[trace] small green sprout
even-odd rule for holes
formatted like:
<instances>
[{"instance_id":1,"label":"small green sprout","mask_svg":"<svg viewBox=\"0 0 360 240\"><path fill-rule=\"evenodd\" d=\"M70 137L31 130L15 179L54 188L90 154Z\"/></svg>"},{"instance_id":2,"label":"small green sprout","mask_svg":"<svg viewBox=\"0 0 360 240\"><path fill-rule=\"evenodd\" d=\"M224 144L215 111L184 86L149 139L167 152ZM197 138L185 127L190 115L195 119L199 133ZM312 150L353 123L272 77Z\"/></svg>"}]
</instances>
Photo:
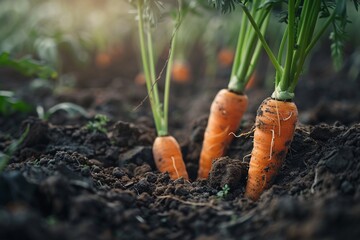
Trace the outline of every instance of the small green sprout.
<instances>
[{"instance_id":1,"label":"small green sprout","mask_svg":"<svg viewBox=\"0 0 360 240\"><path fill-rule=\"evenodd\" d=\"M229 188L228 184L226 184L222 187L222 191L221 189L217 194L217 197L221 198L225 198L228 194L230 191L230 186Z\"/></svg>"},{"instance_id":2,"label":"small green sprout","mask_svg":"<svg viewBox=\"0 0 360 240\"><path fill-rule=\"evenodd\" d=\"M68 102L64 102L55 105L46 111L44 109L42 106L37 106L36 109L39 118L46 121L53 115L57 112L61 110L66 112L68 116L68 117L73 118L80 115L86 118L88 117L88 114L86 110L82 107L76 104Z\"/></svg>"},{"instance_id":3,"label":"small green sprout","mask_svg":"<svg viewBox=\"0 0 360 240\"><path fill-rule=\"evenodd\" d=\"M29 132L30 127L28 125L22 134L19 139L15 140L9 145L5 151L5 153L0 152L0 173L4 171L4 170L7 166L11 158L15 153L27 136Z\"/></svg>"},{"instance_id":4,"label":"small green sprout","mask_svg":"<svg viewBox=\"0 0 360 240\"><path fill-rule=\"evenodd\" d=\"M98 114L97 114L94 119L93 121L89 121L87 125L86 126L87 129L92 131L94 132L98 132L107 133L107 131L106 126L109 121L108 117L106 115Z\"/></svg>"}]
</instances>

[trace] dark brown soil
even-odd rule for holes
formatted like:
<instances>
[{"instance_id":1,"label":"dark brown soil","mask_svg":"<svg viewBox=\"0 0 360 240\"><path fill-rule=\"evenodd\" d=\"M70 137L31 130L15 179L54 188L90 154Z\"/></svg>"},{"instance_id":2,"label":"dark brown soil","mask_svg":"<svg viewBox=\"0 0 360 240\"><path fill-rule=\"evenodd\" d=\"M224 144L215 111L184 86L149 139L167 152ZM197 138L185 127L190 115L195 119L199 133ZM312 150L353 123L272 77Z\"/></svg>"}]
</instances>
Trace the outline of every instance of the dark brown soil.
<instances>
[{"instance_id":1,"label":"dark brown soil","mask_svg":"<svg viewBox=\"0 0 360 240\"><path fill-rule=\"evenodd\" d=\"M108 133L93 132L84 127L89 119L79 117L72 120L62 113L55 114L47 123L34 117L35 113L0 117L0 151L4 152L29 126L29 133L18 149L11 157L9 166L0 175L0 239L8 240L75 239L79 240L140 239L360 239L360 139L359 94L354 92L359 83L359 77L354 85L346 84L329 85L318 69L312 68L307 80L299 85L296 101L300 103L300 119L291 148L284 164L272 187L263 193L259 201L253 202L243 196L250 151L252 147L252 127L257 106L270 93L267 89L253 89L248 92L251 103L240 128L244 134L234 139L226 157L218 160L211 171L209 180L195 181L199 155L211 99L220 88L226 86L226 77L214 81L204 80L184 85L173 85L171 120L171 132L179 139L191 181L178 180L172 181L167 174L160 174L154 166L151 147L155 134L146 101L137 111L132 111L145 96L144 88L135 86L130 75L137 70L129 70L123 81L106 79L106 86L91 83L104 76L100 74L88 83L82 79L78 88L55 95L48 88L36 89L42 93L27 96L28 101L41 104L48 108L57 102L72 101L86 108L92 113L106 113L112 121L107 125ZM17 88L26 93L27 89L23 79L16 77L20 84L8 85L8 89ZM346 72L334 74L333 79L344 78Z\"/></svg>"}]
</instances>

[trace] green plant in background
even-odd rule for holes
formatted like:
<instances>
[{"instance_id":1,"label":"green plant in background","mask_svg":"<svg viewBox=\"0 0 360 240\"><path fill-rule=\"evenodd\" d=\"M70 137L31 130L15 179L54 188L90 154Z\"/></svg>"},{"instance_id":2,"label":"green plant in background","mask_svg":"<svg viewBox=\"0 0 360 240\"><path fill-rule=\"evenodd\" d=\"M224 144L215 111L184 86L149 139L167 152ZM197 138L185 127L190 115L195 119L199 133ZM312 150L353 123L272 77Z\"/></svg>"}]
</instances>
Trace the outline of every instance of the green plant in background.
<instances>
[{"instance_id":1,"label":"green plant in background","mask_svg":"<svg viewBox=\"0 0 360 240\"><path fill-rule=\"evenodd\" d=\"M27 136L29 131L29 126L27 126L22 134L19 139L13 141L8 147L5 151L5 153L0 152L0 174L6 167L10 159L21 144Z\"/></svg>"},{"instance_id":2,"label":"green plant in background","mask_svg":"<svg viewBox=\"0 0 360 240\"><path fill-rule=\"evenodd\" d=\"M86 128L87 129L93 132L101 132L106 134L107 133L107 129L106 127L109 121L109 119L106 115L98 114L96 116L95 114L94 120L87 123Z\"/></svg>"},{"instance_id":3,"label":"green plant in background","mask_svg":"<svg viewBox=\"0 0 360 240\"><path fill-rule=\"evenodd\" d=\"M11 58L9 53L3 52L0 55L0 68L11 68L20 73L26 76L32 77L35 76L46 79L53 78L57 78L57 72L52 68L32 59L28 57L23 58L18 60ZM16 112L22 112L26 113L32 111L32 106L17 98L14 92L10 91L0 91L0 114L6 116Z\"/></svg>"},{"instance_id":4,"label":"green plant in background","mask_svg":"<svg viewBox=\"0 0 360 240\"><path fill-rule=\"evenodd\" d=\"M19 60L18 60L11 58L9 53L3 52L1 53L0 54L0 67L5 67L10 68L22 74L22 75L30 77L35 76L39 77L43 79L53 79L57 78L57 72L52 68L38 61L34 60L29 57L24 57Z\"/></svg>"},{"instance_id":5,"label":"green plant in background","mask_svg":"<svg viewBox=\"0 0 360 240\"><path fill-rule=\"evenodd\" d=\"M228 184L226 184L222 187L222 191L221 189L217 194L217 197L222 198L224 198L229 194L230 190L230 186L229 188Z\"/></svg>"},{"instance_id":6,"label":"green plant in background","mask_svg":"<svg viewBox=\"0 0 360 240\"><path fill-rule=\"evenodd\" d=\"M68 102L63 102L65 103L61 103L57 104L50 108L49 108L46 112L42 106L37 106L36 109L39 118L46 121L54 114L59 111L65 111L70 118L73 118L80 115L86 118L88 118L88 114L86 110L82 107L76 104Z\"/></svg>"},{"instance_id":7,"label":"green plant in background","mask_svg":"<svg viewBox=\"0 0 360 240\"><path fill-rule=\"evenodd\" d=\"M10 91L0 91L0 115L4 116L8 116L12 114L17 112L21 112L26 113L31 111L32 110L32 106L17 98L15 96L14 92Z\"/></svg>"},{"instance_id":8,"label":"green plant in background","mask_svg":"<svg viewBox=\"0 0 360 240\"><path fill-rule=\"evenodd\" d=\"M131 29L126 18L128 9L125 4L120 1L114 0L106 0L102 1L92 0L78 0L74 2L59 0L2 0L0 3L0 21L4 23L0 27L0 52L4 51L21 56L29 54L36 58L46 62L63 74L65 64L69 68L80 67L85 63L89 63L94 52L99 51L103 51L120 43Z\"/></svg>"}]
</instances>

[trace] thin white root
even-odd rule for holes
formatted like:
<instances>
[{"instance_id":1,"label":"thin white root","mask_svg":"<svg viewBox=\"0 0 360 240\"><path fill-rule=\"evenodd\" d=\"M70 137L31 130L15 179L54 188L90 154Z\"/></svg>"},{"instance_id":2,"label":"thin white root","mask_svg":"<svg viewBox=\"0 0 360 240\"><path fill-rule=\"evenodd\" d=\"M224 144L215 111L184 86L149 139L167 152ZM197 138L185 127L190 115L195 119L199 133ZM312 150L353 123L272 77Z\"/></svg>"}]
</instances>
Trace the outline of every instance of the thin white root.
<instances>
[{"instance_id":1,"label":"thin white root","mask_svg":"<svg viewBox=\"0 0 360 240\"><path fill-rule=\"evenodd\" d=\"M177 176L177 178L180 178L177 168L176 169L175 159L172 155L171 157L172 161L174 169L175 169Z\"/></svg>"},{"instance_id":2,"label":"thin white root","mask_svg":"<svg viewBox=\"0 0 360 240\"><path fill-rule=\"evenodd\" d=\"M250 154L245 155L242 160L243 163L245 159L245 158L249 157L253 154L252 153L248 153Z\"/></svg>"},{"instance_id":3,"label":"thin white root","mask_svg":"<svg viewBox=\"0 0 360 240\"><path fill-rule=\"evenodd\" d=\"M289 116L285 118L281 119L284 121L286 121L290 119L293 114L293 112L291 111Z\"/></svg>"},{"instance_id":4,"label":"thin white root","mask_svg":"<svg viewBox=\"0 0 360 240\"><path fill-rule=\"evenodd\" d=\"M274 143L275 135L275 131L274 130L270 130L272 133L272 137L270 151L270 159L269 160L273 159L272 158L272 154Z\"/></svg>"},{"instance_id":5,"label":"thin white root","mask_svg":"<svg viewBox=\"0 0 360 240\"><path fill-rule=\"evenodd\" d=\"M243 136L247 136L254 132L255 130L255 128L251 128L250 131L242 133L241 133L238 135L237 136L234 132L230 132L229 135L233 135L235 138L239 138Z\"/></svg>"},{"instance_id":6,"label":"thin white root","mask_svg":"<svg viewBox=\"0 0 360 240\"><path fill-rule=\"evenodd\" d=\"M313 195L315 192L315 188L318 183L318 172L316 168L315 170L315 174L313 184L312 183L310 191Z\"/></svg>"},{"instance_id":7,"label":"thin white root","mask_svg":"<svg viewBox=\"0 0 360 240\"><path fill-rule=\"evenodd\" d=\"M280 116L279 112L278 105L277 101L275 101L276 106L276 110L278 122L278 132L279 132L278 134L280 137L281 133L281 125Z\"/></svg>"},{"instance_id":8,"label":"thin white root","mask_svg":"<svg viewBox=\"0 0 360 240\"><path fill-rule=\"evenodd\" d=\"M171 199L179 202L185 204L193 206L204 207L209 207L214 209L218 211L222 211L223 209L212 204L210 203L212 202L196 202L186 201L174 196L168 195L164 195L166 196L157 196L158 199Z\"/></svg>"}]
</instances>

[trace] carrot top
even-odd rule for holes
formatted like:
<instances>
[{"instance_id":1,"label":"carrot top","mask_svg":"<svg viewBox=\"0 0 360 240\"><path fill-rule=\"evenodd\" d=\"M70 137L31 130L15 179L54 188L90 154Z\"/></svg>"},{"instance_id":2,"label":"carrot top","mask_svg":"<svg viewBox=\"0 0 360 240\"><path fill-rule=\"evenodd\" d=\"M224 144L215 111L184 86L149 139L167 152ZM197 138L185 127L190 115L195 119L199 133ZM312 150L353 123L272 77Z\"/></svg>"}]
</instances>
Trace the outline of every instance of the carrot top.
<instances>
[{"instance_id":1,"label":"carrot top","mask_svg":"<svg viewBox=\"0 0 360 240\"><path fill-rule=\"evenodd\" d=\"M157 18L159 18L158 14L163 5L162 1L157 0L155 1L150 1L139 0L135 1L129 1L137 7L138 21L138 26L140 45L142 64L145 77L148 95L158 136L164 136L168 135L168 110L169 106L170 84L171 70L173 63L173 59L176 42L176 34L182 22L184 15L188 12L189 8L188 4L183 4L183 0L178 0L178 7L177 11L174 11L175 21L173 32L171 38L168 58L166 67L164 67L166 72L165 79L165 85L163 102L160 101L160 96L157 83L161 76L157 77L155 71L154 50L152 36L151 27L156 24Z\"/></svg>"},{"instance_id":2,"label":"carrot top","mask_svg":"<svg viewBox=\"0 0 360 240\"><path fill-rule=\"evenodd\" d=\"M261 26L256 22L256 17L246 5L242 3L240 5L253 27L270 59L276 70L275 83L275 90L271 97L280 100L291 100L294 96L294 91L297 84L306 59L308 55L330 24L334 26L334 32L337 33L345 27L347 21L346 16L346 1L335 1L293 0L284 1L286 0L270 1L266 1L262 6L263 7L277 3L287 2L287 17L282 20L288 24L285 31L279 48L277 58L272 51L266 41L261 30ZM319 18L324 18L325 20L320 22ZM358 1L354 1L356 7Z\"/></svg>"},{"instance_id":3,"label":"carrot top","mask_svg":"<svg viewBox=\"0 0 360 240\"><path fill-rule=\"evenodd\" d=\"M261 43L258 38L255 31L248 20L245 14L243 14L241 21L234 60L228 88L233 91L239 93L243 92L255 69L260 53L261 47ZM246 8L249 10L261 33L264 34L268 26L270 13L272 5L261 7L263 0L245 1ZM212 5L219 9L224 13L232 11L235 7L235 4L241 2L236 0L228 1L212 0Z\"/></svg>"}]
</instances>

